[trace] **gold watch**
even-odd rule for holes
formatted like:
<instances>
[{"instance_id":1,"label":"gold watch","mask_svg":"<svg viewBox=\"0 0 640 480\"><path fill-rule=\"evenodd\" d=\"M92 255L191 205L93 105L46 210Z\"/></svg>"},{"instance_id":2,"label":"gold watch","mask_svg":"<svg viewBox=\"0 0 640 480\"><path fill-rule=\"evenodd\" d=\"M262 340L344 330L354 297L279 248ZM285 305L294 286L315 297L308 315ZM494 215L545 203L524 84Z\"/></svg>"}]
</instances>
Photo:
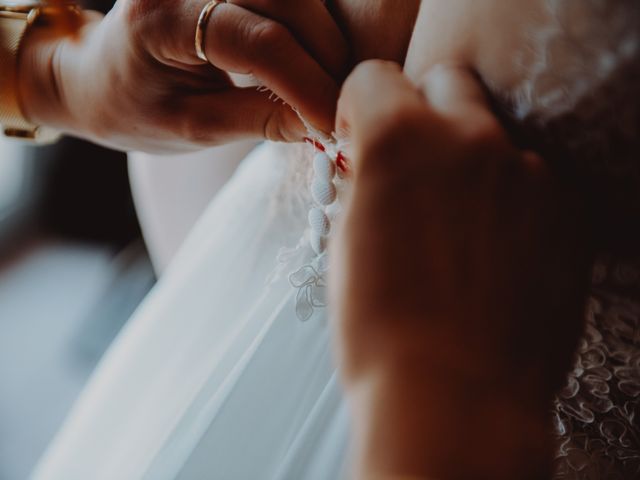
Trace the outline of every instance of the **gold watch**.
<instances>
[{"instance_id":1,"label":"gold watch","mask_svg":"<svg viewBox=\"0 0 640 480\"><path fill-rule=\"evenodd\" d=\"M38 143L51 143L59 138L59 133L51 129L35 125L28 121L23 114L18 93L18 83L17 72L19 52L23 37L29 28L39 22L46 22L53 16L60 14L61 8L77 14L79 9L74 4L66 4L59 6L46 2L25 0L19 1L8 1L0 0L0 124L6 136Z\"/></svg>"}]
</instances>

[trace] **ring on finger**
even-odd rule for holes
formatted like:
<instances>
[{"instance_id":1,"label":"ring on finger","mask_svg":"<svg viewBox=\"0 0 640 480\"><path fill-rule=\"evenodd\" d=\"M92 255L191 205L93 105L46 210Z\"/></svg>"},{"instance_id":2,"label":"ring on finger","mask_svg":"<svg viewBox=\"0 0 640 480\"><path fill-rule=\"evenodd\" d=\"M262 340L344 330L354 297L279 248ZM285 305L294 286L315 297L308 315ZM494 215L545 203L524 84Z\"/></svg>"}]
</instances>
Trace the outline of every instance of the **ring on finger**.
<instances>
[{"instance_id":1,"label":"ring on finger","mask_svg":"<svg viewBox=\"0 0 640 480\"><path fill-rule=\"evenodd\" d=\"M211 16L216 8L221 4L227 3L227 0L210 0L203 8L198 19L195 36L195 49L197 57L201 60L207 63L210 63L205 51L205 46L206 30Z\"/></svg>"}]
</instances>

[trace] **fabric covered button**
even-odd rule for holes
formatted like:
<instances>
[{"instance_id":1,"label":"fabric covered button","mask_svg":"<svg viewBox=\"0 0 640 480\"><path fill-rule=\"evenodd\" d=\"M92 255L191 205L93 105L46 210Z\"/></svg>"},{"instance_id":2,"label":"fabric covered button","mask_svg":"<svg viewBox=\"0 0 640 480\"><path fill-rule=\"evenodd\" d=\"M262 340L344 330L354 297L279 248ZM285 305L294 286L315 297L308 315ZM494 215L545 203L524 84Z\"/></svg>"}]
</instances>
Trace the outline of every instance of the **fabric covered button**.
<instances>
[{"instance_id":1,"label":"fabric covered button","mask_svg":"<svg viewBox=\"0 0 640 480\"><path fill-rule=\"evenodd\" d=\"M308 216L309 224L312 227L313 231L320 235L325 236L329 234L331 227L330 221L326 214L320 209L316 208L312 208L309 212Z\"/></svg>"},{"instance_id":2,"label":"fabric covered button","mask_svg":"<svg viewBox=\"0 0 640 480\"><path fill-rule=\"evenodd\" d=\"M315 179L312 184L311 189L313 198L319 205L326 206L330 205L335 202L337 197L337 193L336 186L331 182L323 181L319 179Z\"/></svg>"},{"instance_id":3,"label":"fabric covered button","mask_svg":"<svg viewBox=\"0 0 640 480\"><path fill-rule=\"evenodd\" d=\"M317 255L321 255L326 251L327 247L327 238L321 235L320 235L313 231L311 231L311 237L310 242L312 248Z\"/></svg>"},{"instance_id":4,"label":"fabric covered button","mask_svg":"<svg viewBox=\"0 0 640 480\"><path fill-rule=\"evenodd\" d=\"M323 180L329 183L335 177L336 171L336 166L329 156L323 152L318 152L314 157L313 163L314 171L316 175L319 180Z\"/></svg>"}]
</instances>

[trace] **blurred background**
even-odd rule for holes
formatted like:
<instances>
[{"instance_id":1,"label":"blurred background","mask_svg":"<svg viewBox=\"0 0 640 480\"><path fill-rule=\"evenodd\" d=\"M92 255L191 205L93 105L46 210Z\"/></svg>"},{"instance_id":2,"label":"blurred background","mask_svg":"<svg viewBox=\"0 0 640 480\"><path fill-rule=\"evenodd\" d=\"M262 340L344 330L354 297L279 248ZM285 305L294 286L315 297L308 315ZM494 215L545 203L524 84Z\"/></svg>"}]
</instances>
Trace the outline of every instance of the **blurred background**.
<instances>
[{"instance_id":1,"label":"blurred background","mask_svg":"<svg viewBox=\"0 0 640 480\"><path fill-rule=\"evenodd\" d=\"M98 147L78 140L66 139L53 146L35 148L0 138L0 480L24 480L62 422L99 359L156 280L142 241L131 195L125 155ZM112 7L112 0L84 1L87 6L105 11Z\"/></svg>"}]
</instances>

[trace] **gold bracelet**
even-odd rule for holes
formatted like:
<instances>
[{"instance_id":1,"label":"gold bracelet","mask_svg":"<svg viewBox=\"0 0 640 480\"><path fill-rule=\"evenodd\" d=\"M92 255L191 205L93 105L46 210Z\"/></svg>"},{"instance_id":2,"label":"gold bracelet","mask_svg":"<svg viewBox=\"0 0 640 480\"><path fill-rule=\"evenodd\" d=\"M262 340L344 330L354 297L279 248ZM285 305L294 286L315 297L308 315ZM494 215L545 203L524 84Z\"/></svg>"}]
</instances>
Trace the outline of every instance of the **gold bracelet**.
<instances>
[{"instance_id":1,"label":"gold bracelet","mask_svg":"<svg viewBox=\"0 0 640 480\"><path fill-rule=\"evenodd\" d=\"M42 19L61 17L61 12L67 12L79 15L79 10L75 5L67 4L59 6L24 0L22 4L15 2L7 3L0 0L0 123L6 136L41 143L49 143L56 140L60 135L53 130L32 124L24 115L19 96L18 73L18 59L22 42L29 28Z\"/></svg>"}]
</instances>

